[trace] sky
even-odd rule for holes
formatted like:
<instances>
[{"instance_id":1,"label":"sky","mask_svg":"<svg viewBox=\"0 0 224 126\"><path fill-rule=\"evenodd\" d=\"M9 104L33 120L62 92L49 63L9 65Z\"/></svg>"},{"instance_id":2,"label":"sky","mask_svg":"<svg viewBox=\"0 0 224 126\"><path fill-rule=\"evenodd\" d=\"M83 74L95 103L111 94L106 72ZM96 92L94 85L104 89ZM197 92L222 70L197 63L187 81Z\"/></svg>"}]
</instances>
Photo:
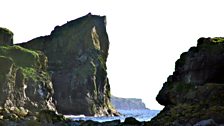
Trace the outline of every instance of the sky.
<instances>
[{"instance_id":1,"label":"sky","mask_svg":"<svg viewBox=\"0 0 224 126\"><path fill-rule=\"evenodd\" d=\"M107 17L107 32L109 36L110 46L107 65L108 71L108 75L111 87L112 94L119 97L132 98L142 98L148 108L153 109L162 109L163 107L156 102L155 98L168 76L172 74L175 66L175 62L179 57L181 53L186 51L192 46L196 46L198 37L219 37L224 36L224 19L223 15L224 9L222 0L5 0L0 2L0 27L5 27L14 32L14 43L24 42L39 36L49 35L56 25L61 25L69 21L90 13Z\"/></svg>"}]
</instances>

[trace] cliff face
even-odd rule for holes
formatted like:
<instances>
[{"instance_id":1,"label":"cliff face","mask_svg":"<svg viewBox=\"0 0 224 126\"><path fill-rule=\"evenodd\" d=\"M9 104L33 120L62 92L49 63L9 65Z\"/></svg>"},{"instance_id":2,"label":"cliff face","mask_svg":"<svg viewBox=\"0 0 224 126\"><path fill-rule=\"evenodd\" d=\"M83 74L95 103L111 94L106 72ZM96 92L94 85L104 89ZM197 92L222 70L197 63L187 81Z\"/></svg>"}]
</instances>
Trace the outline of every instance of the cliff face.
<instances>
[{"instance_id":1,"label":"cliff face","mask_svg":"<svg viewBox=\"0 0 224 126\"><path fill-rule=\"evenodd\" d=\"M193 125L202 120L206 120L211 119L215 122L219 124L224 123L224 94L224 42L224 38L200 38L198 41L197 47L190 48L188 52L183 53L180 57L176 62L175 70L173 75L169 76L167 80L164 84L157 97L157 101L162 105L165 105L165 107L158 116L153 119L150 124L153 125L162 125L160 126L169 125Z\"/></svg>"},{"instance_id":2,"label":"cliff face","mask_svg":"<svg viewBox=\"0 0 224 126\"><path fill-rule=\"evenodd\" d=\"M54 104L52 103L53 89L50 77L46 71L47 59L41 52L37 52L33 51L17 46L0 46L0 118L2 115L4 119L9 119L11 118L16 119L16 117L26 116L28 114L34 114L44 109L47 110L55 110Z\"/></svg>"},{"instance_id":3,"label":"cliff face","mask_svg":"<svg viewBox=\"0 0 224 126\"><path fill-rule=\"evenodd\" d=\"M121 98L113 96L111 98L112 105L117 109L126 110L139 110L146 109L146 106L145 105L142 101L142 99L130 98Z\"/></svg>"},{"instance_id":4,"label":"cliff face","mask_svg":"<svg viewBox=\"0 0 224 126\"><path fill-rule=\"evenodd\" d=\"M110 86L107 78L106 65L106 61L108 53L109 43L108 36L106 32L105 21L105 17L96 16L89 14L73 21L68 22L61 26L56 26L49 36L45 36L36 38L28 42L21 44L20 45L26 48L31 49L43 51L46 56L48 57L49 63L48 71L51 73L53 84L55 91L54 97L57 103L56 106L58 111L64 114L74 114L97 115L111 115L110 90Z\"/></svg>"}]
</instances>

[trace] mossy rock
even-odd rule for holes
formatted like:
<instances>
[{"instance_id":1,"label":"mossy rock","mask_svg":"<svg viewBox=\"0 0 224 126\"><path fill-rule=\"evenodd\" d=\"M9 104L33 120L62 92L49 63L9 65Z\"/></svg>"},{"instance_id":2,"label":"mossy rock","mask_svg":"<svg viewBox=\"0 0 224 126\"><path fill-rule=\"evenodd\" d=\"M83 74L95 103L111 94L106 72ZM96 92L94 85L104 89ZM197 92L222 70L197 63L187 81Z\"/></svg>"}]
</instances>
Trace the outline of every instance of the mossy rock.
<instances>
[{"instance_id":1,"label":"mossy rock","mask_svg":"<svg viewBox=\"0 0 224 126\"><path fill-rule=\"evenodd\" d=\"M0 46L3 45L13 45L13 34L10 30L6 28L1 28L0 26Z\"/></svg>"},{"instance_id":2,"label":"mossy rock","mask_svg":"<svg viewBox=\"0 0 224 126\"><path fill-rule=\"evenodd\" d=\"M13 121L18 121L24 118L28 115L28 110L27 110L22 107L16 108L18 107L8 107L10 108L6 108L2 109L2 111L3 119L7 119Z\"/></svg>"},{"instance_id":3,"label":"mossy rock","mask_svg":"<svg viewBox=\"0 0 224 126\"><path fill-rule=\"evenodd\" d=\"M10 29L0 27L0 34L5 33L6 34L13 35L12 31L8 30Z\"/></svg>"},{"instance_id":4,"label":"mossy rock","mask_svg":"<svg viewBox=\"0 0 224 126\"><path fill-rule=\"evenodd\" d=\"M10 57L12 58L16 65L23 67L31 67L38 68L40 64L39 59L39 54L37 52L26 49L19 46L0 46L0 54L1 56Z\"/></svg>"},{"instance_id":5,"label":"mossy rock","mask_svg":"<svg viewBox=\"0 0 224 126\"><path fill-rule=\"evenodd\" d=\"M7 113L7 112L3 114L3 119L7 119L11 121L17 121L21 119L15 114L13 113Z\"/></svg>"},{"instance_id":6,"label":"mossy rock","mask_svg":"<svg viewBox=\"0 0 224 126\"><path fill-rule=\"evenodd\" d=\"M211 39L212 41L212 42L216 43L220 43L224 42L224 38L222 37L216 37Z\"/></svg>"},{"instance_id":7,"label":"mossy rock","mask_svg":"<svg viewBox=\"0 0 224 126\"><path fill-rule=\"evenodd\" d=\"M15 114L19 117L23 117L27 116L29 111L28 110L23 108L24 107L12 107L10 111L10 112Z\"/></svg>"}]
</instances>

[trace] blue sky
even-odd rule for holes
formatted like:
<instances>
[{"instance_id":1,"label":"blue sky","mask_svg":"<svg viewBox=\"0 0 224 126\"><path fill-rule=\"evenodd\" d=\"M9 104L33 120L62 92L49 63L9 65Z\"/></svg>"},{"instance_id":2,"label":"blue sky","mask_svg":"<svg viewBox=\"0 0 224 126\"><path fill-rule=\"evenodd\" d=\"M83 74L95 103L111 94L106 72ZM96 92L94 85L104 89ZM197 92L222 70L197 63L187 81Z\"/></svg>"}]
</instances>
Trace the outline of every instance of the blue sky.
<instances>
[{"instance_id":1,"label":"blue sky","mask_svg":"<svg viewBox=\"0 0 224 126\"><path fill-rule=\"evenodd\" d=\"M182 52L186 51L192 46L196 46L197 39L201 37L217 37L224 36L224 20L223 15L224 9L222 0L147 0L74 0L40 0L36 1L28 0L20 0L18 1L8 0L6 1L1 1L0 16L0 27L7 27L15 33L14 38L15 42L23 42L39 36L50 34L56 25L61 25L69 21L85 15L90 12L97 15L107 15L107 30L110 42L110 47L108 61L108 74L111 86L111 90L113 95L121 97L131 97L142 98L143 100L150 109L163 109L156 101L155 98L166 79L174 70L175 61L177 60Z\"/></svg>"}]
</instances>

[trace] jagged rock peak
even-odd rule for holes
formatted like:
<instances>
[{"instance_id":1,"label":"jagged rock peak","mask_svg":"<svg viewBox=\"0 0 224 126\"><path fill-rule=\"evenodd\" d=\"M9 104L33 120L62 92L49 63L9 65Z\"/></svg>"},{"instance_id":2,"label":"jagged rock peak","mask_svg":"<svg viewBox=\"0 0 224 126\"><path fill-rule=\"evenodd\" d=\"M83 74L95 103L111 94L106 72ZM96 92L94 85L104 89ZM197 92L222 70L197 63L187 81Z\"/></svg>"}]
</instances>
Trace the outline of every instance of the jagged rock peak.
<instances>
[{"instance_id":1,"label":"jagged rock peak","mask_svg":"<svg viewBox=\"0 0 224 126\"><path fill-rule=\"evenodd\" d=\"M0 45L13 45L13 34L9 29L0 27Z\"/></svg>"}]
</instances>

